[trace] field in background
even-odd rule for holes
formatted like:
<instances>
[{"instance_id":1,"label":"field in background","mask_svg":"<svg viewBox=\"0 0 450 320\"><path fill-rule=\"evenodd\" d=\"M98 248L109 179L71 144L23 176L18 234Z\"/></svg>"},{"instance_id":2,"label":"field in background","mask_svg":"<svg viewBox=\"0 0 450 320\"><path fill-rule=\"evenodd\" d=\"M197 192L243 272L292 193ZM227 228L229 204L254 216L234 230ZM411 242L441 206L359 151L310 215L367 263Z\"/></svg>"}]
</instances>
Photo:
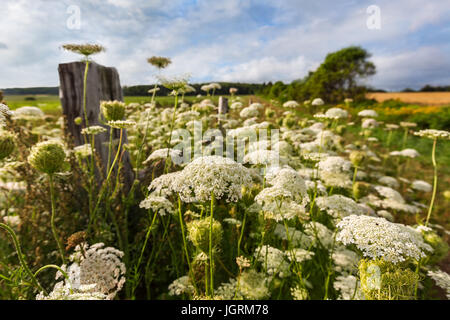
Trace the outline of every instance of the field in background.
<instances>
[{"instance_id":1,"label":"field in background","mask_svg":"<svg viewBox=\"0 0 450 320\"><path fill-rule=\"evenodd\" d=\"M383 102L387 100L399 100L406 103L410 103L432 105L450 105L450 92L392 92L387 93L381 92L374 93L369 93L365 95L369 99L374 99L378 102Z\"/></svg>"},{"instance_id":2,"label":"field in background","mask_svg":"<svg viewBox=\"0 0 450 320\"><path fill-rule=\"evenodd\" d=\"M42 109L45 113L57 115L61 113L61 103L58 95L6 95L4 99L8 104L9 108L13 110L23 106L36 106ZM126 96L124 99L126 103L146 103L151 101L151 96ZM218 96L210 97L202 96L200 99L195 96L185 97L185 101L189 103L200 101L203 99L208 98L212 100L217 106ZM173 97L167 96L163 96L159 97L156 97L156 101L163 105L169 105L173 104ZM240 97L243 102L247 102L250 96L242 95ZM34 98L34 100L27 100L27 98ZM231 96L225 96L229 98Z\"/></svg>"}]
</instances>

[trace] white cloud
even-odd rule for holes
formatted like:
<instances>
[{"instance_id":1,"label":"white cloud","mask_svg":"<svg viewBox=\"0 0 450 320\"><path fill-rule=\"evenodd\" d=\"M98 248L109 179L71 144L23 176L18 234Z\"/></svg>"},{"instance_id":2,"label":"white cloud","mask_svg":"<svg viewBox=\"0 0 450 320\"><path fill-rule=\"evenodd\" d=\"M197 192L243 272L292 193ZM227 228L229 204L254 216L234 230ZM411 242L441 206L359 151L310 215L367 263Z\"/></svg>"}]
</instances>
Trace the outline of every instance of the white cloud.
<instances>
[{"instance_id":1,"label":"white cloud","mask_svg":"<svg viewBox=\"0 0 450 320\"><path fill-rule=\"evenodd\" d=\"M117 67L124 85L154 82L154 70L146 62L146 58L155 55L170 56L174 62L167 70L168 74L192 73L193 81L290 81L305 76L308 70L315 69L328 53L349 45L361 45L372 53L379 72L372 82L382 88L446 81L449 51L445 36L450 36L450 29L445 19L450 13L450 2L431 0L425 3L418 0L376 1L381 10L382 30L368 30L366 26L366 9L373 1L348 1L344 3L329 0L317 2L294 0L273 1L265 0L231 0L227 1L199 0L107 0L35 0L4 0L4 12L0 21L0 87L58 85L57 64L76 60L76 55L60 50L58 46L70 42L98 42L107 47L107 52L94 57L99 63ZM73 4L80 6L82 25L81 30L70 30L66 27L67 7ZM442 42L435 40L423 29L429 27L441 34ZM418 59L421 63L404 64L408 57ZM425 63L431 57L432 63Z\"/></svg>"}]
</instances>

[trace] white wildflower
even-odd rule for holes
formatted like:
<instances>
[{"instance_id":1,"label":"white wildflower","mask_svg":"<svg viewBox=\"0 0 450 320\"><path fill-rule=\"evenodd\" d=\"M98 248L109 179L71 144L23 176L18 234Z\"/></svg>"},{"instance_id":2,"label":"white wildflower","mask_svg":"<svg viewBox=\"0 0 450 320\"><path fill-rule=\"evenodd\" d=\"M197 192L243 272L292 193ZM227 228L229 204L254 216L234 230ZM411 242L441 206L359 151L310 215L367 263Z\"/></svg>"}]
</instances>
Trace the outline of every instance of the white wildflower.
<instances>
[{"instance_id":1,"label":"white wildflower","mask_svg":"<svg viewBox=\"0 0 450 320\"><path fill-rule=\"evenodd\" d=\"M420 233L413 231L401 224L392 223L383 218L365 216L363 215L352 215L343 218L343 220L336 225L340 230L336 239L346 245L353 244L362 251L363 255L373 259L382 258L387 261L394 263L402 262L409 258L418 260L426 256L425 251L432 251L432 247L425 243Z\"/></svg>"}]
</instances>

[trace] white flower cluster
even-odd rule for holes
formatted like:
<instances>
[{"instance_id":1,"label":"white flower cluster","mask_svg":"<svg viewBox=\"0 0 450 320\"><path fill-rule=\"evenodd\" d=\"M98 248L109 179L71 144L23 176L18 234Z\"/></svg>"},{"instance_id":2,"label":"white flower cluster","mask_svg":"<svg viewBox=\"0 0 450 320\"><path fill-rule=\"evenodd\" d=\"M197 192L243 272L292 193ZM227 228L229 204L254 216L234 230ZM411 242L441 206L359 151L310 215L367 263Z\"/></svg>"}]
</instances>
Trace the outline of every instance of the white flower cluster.
<instances>
[{"instance_id":1,"label":"white flower cluster","mask_svg":"<svg viewBox=\"0 0 450 320\"><path fill-rule=\"evenodd\" d=\"M241 118L246 118L257 117L259 116L259 112L258 108L252 105L249 105L251 106L245 108L241 110L240 115Z\"/></svg>"},{"instance_id":2,"label":"white flower cluster","mask_svg":"<svg viewBox=\"0 0 450 320\"><path fill-rule=\"evenodd\" d=\"M292 197L296 201L301 202L305 206L310 201L309 196L307 191L307 187L305 181L298 172L288 166L287 168L283 168L276 172L271 175L267 175L267 182L274 186L278 186L290 192Z\"/></svg>"},{"instance_id":3,"label":"white flower cluster","mask_svg":"<svg viewBox=\"0 0 450 320\"><path fill-rule=\"evenodd\" d=\"M346 245L351 244L355 244L358 249L362 251L363 255L372 258L382 258L395 264L404 261L409 258L418 260L426 256L424 251L432 251L432 247L424 242L422 236L417 232L412 230L401 224L392 223L383 218L365 216L363 215L352 215L343 218L343 220L336 225L340 230L336 239Z\"/></svg>"},{"instance_id":4,"label":"white flower cluster","mask_svg":"<svg viewBox=\"0 0 450 320\"><path fill-rule=\"evenodd\" d=\"M55 284L53 291L47 296L43 293L38 294L37 299L61 299L65 300L84 299L113 299L122 288L125 282L126 266L121 260L124 253L112 247L104 247L104 243L96 243L90 247L86 242L77 246L74 253L70 257L71 264L68 266L64 265L60 268L67 273L68 278ZM62 273L58 271L56 274L56 279L63 277Z\"/></svg>"},{"instance_id":5,"label":"white flower cluster","mask_svg":"<svg viewBox=\"0 0 450 320\"><path fill-rule=\"evenodd\" d=\"M268 245L263 246L259 247L254 251L254 256L258 262L261 262L263 269L267 270L267 274L271 276L277 275L281 278L287 277L291 274L286 254L282 251L276 248L272 247Z\"/></svg>"},{"instance_id":6,"label":"white flower cluster","mask_svg":"<svg viewBox=\"0 0 450 320\"><path fill-rule=\"evenodd\" d=\"M386 186L393 188L398 188L399 186L399 182L395 178L388 176L383 176L378 179L378 182Z\"/></svg>"},{"instance_id":7,"label":"white flower cluster","mask_svg":"<svg viewBox=\"0 0 450 320\"><path fill-rule=\"evenodd\" d=\"M226 198L227 202L237 202L242 196L241 190L243 186L250 186L252 180L248 169L231 159L218 156L203 156L195 159L191 162L181 171L177 174L170 177L171 190L178 193L184 202L202 202L210 200L213 193L216 199Z\"/></svg>"},{"instance_id":8,"label":"white flower cluster","mask_svg":"<svg viewBox=\"0 0 450 320\"><path fill-rule=\"evenodd\" d=\"M362 128L367 129L375 128L379 126L379 123L374 119L368 118L363 120L361 126Z\"/></svg>"},{"instance_id":9,"label":"white flower cluster","mask_svg":"<svg viewBox=\"0 0 450 320\"><path fill-rule=\"evenodd\" d=\"M240 101L236 102L235 102L230 105L230 109L233 110L241 109L243 106L242 102L238 102Z\"/></svg>"},{"instance_id":10,"label":"white flower cluster","mask_svg":"<svg viewBox=\"0 0 450 320\"><path fill-rule=\"evenodd\" d=\"M309 248L314 242L314 238L292 227L288 227L288 228L286 233L286 227L282 224L277 224L274 231L274 235L278 237L283 240L288 240L288 238L290 239L293 246L296 247L298 246L302 248ZM288 233L289 233L289 237L287 236L287 231Z\"/></svg>"},{"instance_id":11,"label":"white flower cluster","mask_svg":"<svg viewBox=\"0 0 450 320\"><path fill-rule=\"evenodd\" d=\"M91 126L84 128L81 130L81 134L86 135L96 135L107 131L107 129L101 126L96 125L92 125L94 126Z\"/></svg>"},{"instance_id":12,"label":"white flower cluster","mask_svg":"<svg viewBox=\"0 0 450 320\"><path fill-rule=\"evenodd\" d=\"M320 179L324 182L325 185L338 187L347 188L351 187L352 183L349 176L349 172L351 167L351 162L341 157L337 156L330 156L321 161L317 164L319 172Z\"/></svg>"},{"instance_id":13,"label":"white flower cluster","mask_svg":"<svg viewBox=\"0 0 450 320\"><path fill-rule=\"evenodd\" d=\"M158 214L162 216L163 216L167 214L171 214L175 213L175 209L173 205L169 200L162 196L158 196L152 193L140 203L140 208L150 209L154 212L160 213Z\"/></svg>"},{"instance_id":14,"label":"white flower cluster","mask_svg":"<svg viewBox=\"0 0 450 320\"><path fill-rule=\"evenodd\" d=\"M320 223L315 221L311 221L304 225L304 233L312 239L313 239L313 245L317 246L319 243L326 248L332 248L334 241L334 233L328 228L324 225Z\"/></svg>"},{"instance_id":15,"label":"white flower cluster","mask_svg":"<svg viewBox=\"0 0 450 320\"><path fill-rule=\"evenodd\" d=\"M324 101L320 98L315 98L311 103L311 105L316 106L324 105ZM308 100L303 103L305 104L309 104L309 100Z\"/></svg>"},{"instance_id":16,"label":"white flower cluster","mask_svg":"<svg viewBox=\"0 0 450 320\"><path fill-rule=\"evenodd\" d=\"M32 120L36 120L43 119L45 115L45 114L40 108L32 106L24 106L12 111L13 115L12 114L13 119Z\"/></svg>"},{"instance_id":17,"label":"white flower cluster","mask_svg":"<svg viewBox=\"0 0 450 320\"><path fill-rule=\"evenodd\" d=\"M431 139L437 139L450 140L450 133L449 131L441 130L429 129L425 129L427 130L421 130L417 132L414 133L415 135Z\"/></svg>"},{"instance_id":18,"label":"white flower cluster","mask_svg":"<svg viewBox=\"0 0 450 320\"><path fill-rule=\"evenodd\" d=\"M36 295L36 300L105 300L107 299L106 295L100 292L92 291L95 290L96 284L90 285L81 285L77 288L72 288L68 283L58 282L48 296L42 292Z\"/></svg>"},{"instance_id":19,"label":"white flower cluster","mask_svg":"<svg viewBox=\"0 0 450 320\"><path fill-rule=\"evenodd\" d=\"M256 150L251 152L250 152L244 156L243 160L245 164L246 163L257 165L275 165L279 163L281 159L280 160L280 155L276 151L270 150Z\"/></svg>"},{"instance_id":20,"label":"white flower cluster","mask_svg":"<svg viewBox=\"0 0 450 320\"><path fill-rule=\"evenodd\" d=\"M317 118L334 119L334 120L347 118L348 116L348 112L345 110L340 108L334 107L335 108L331 108L326 111L325 114L315 114L314 117Z\"/></svg>"},{"instance_id":21,"label":"white flower cluster","mask_svg":"<svg viewBox=\"0 0 450 320\"><path fill-rule=\"evenodd\" d=\"M374 118L378 117L378 115L376 111L371 109L367 109L360 111L357 116L369 118Z\"/></svg>"},{"instance_id":22,"label":"white flower cluster","mask_svg":"<svg viewBox=\"0 0 450 320\"><path fill-rule=\"evenodd\" d=\"M194 292L194 288L190 282L189 276L182 276L171 283L168 288L169 290L169 295L174 296L178 296L184 293L191 294Z\"/></svg>"},{"instance_id":23,"label":"white flower cluster","mask_svg":"<svg viewBox=\"0 0 450 320\"><path fill-rule=\"evenodd\" d=\"M364 295L360 288L360 283L357 277L350 275L341 275L337 276L333 284L336 291L340 292L339 299L344 300L365 300Z\"/></svg>"},{"instance_id":24,"label":"white flower cluster","mask_svg":"<svg viewBox=\"0 0 450 320\"><path fill-rule=\"evenodd\" d=\"M436 283L436 285L445 290L447 299L450 300L450 275L447 273L441 270L438 270L434 271L428 271L428 276L432 278Z\"/></svg>"},{"instance_id":25,"label":"white flower cluster","mask_svg":"<svg viewBox=\"0 0 450 320\"><path fill-rule=\"evenodd\" d=\"M352 165L351 162L339 156L330 156L325 159L320 161L317 166L318 166L319 171L326 171L335 173L339 173L344 172L344 173L349 172Z\"/></svg>"},{"instance_id":26,"label":"white flower cluster","mask_svg":"<svg viewBox=\"0 0 450 320\"><path fill-rule=\"evenodd\" d=\"M74 150L75 155L79 157L80 158L86 158L91 156L92 154L92 149L91 144L85 144L78 146L74 147L73 152ZM95 149L94 150L95 152Z\"/></svg>"},{"instance_id":27,"label":"white flower cluster","mask_svg":"<svg viewBox=\"0 0 450 320\"><path fill-rule=\"evenodd\" d=\"M419 156L420 156L419 152L418 152L414 149L408 148L410 149L405 149L401 151L393 151L388 154L391 156L400 156L404 157L415 158Z\"/></svg>"},{"instance_id":28,"label":"white flower cluster","mask_svg":"<svg viewBox=\"0 0 450 320\"><path fill-rule=\"evenodd\" d=\"M222 283L214 292L215 297L219 297L224 300L230 300L234 299L241 300L243 299L243 296L240 290L238 290L238 283L236 279L232 278L228 282Z\"/></svg>"},{"instance_id":29,"label":"white flower cluster","mask_svg":"<svg viewBox=\"0 0 450 320\"><path fill-rule=\"evenodd\" d=\"M297 263L301 263L308 260L312 259L315 254L314 252L305 249L299 248L294 248L286 252L286 254L289 260L291 261L295 260Z\"/></svg>"},{"instance_id":30,"label":"white flower cluster","mask_svg":"<svg viewBox=\"0 0 450 320\"><path fill-rule=\"evenodd\" d=\"M182 154L181 150L179 150L168 148L164 148L162 149L158 149L152 152L150 155L143 163L145 165L152 162L153 161L161 159L165 159L170 156L173 160L182 156Z\"/></svg>"},{"instance_id":31,"label":"white flower cluster","mask_svg":"<svg viewBox=\"0 0 450 320\"><path fill-rule=\"evenodd\" d=\"M334 251L332 255L332 259L334 264L334 270L342 274L353 274L357 272L358 264L360 258L356 252L349 250L344 247L339 247Z\"/></svg>"},{"instance_id":32,"label":"white flower cluster","mask_svg":"<svg viewBox=\"0 0 450 320\"><path fill-rule=\"evenodd\" d=\"M0 128L1 128L6 125L6 121L7 117L9 117L13 114L10 110L9 107L1 103L0 104Z\"/></svg>"},{"instance_id":33,"label":"white flower cluster","mask_svg":"<svg viewBox=\"0 0 450 320\"><path fill-rule=\"evenodd\" d=\"M407 212L415 214L419 213L420 209L413 205L407 204L406 202L399 192L389 187L383 186L374 186L374 189L385 199L379 199L376 197L372 197L373 199L368 202L380 208L390 209Z\"/></svg>"},{"instance_id":34,"label":"white flower cluster","mask_svg":"<svg viewBox=\"0 0 450 320\"><path fill-rule=\"evenodd\" d=\"M413 189L417 191L426 192L431 192L432 190L432 186L428 183L422 180L416 180L412 182L411 187Z\"/></svg>"},{"instance_id":35,"label":"white flower cluster","mask_svg":"<svg viewBox=\"0 0 450 320\"><path fill-rule=\"evenodd\" d=\"M292 100L285 102L283 105L283 107L288 108L296 108L300 105L299 104L297 101Z\"/></svg>"},{"instance_id":36,"label":"white flower cluster","mask_svg":"<svg viewBox=\"0 0 450 320\"><path fill-rule=\"evenodd\" d=\"M320 197L317 198L315 203L319 208L321 210L328 211L326 212L335 218L341 218L350 215L359 215L364 214L365 210L357 203L353 199L346 197L342 195L336 194L336 195Z\"/></svg>"}]
</instances>

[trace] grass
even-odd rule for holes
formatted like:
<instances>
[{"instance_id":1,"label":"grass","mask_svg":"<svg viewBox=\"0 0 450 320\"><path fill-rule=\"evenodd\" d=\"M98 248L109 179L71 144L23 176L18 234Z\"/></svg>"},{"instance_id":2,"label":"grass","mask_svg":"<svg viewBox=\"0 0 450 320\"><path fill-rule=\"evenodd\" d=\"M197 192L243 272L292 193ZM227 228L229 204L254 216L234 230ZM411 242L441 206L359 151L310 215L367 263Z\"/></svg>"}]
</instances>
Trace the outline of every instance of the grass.
<instances>
[{"instance_id":1,"label":"grass","mask_svg":"<svg viewBox=\"0 0 450 320\"><path fill-rule=\"evenodd\" d=\"M7 102L10 109L14 110L20 107L27 106L35 106L41 108L45 113L55 115L60 115L62 111L59 96L55 95L6 95L4 99ZM147 103L151 101L151 95L147 96L128 96L124 97L125 103ZM200 99L195 96L185 97L185 101L189 103L198 102L206 98L211 99L217 106L219 96L210 97L202 96ZM163 105L172 105L174 97L168 96L157 96L156 101ZM240 96L243 101L248 101L250 96ZM230 99L230 96L224 96L229 99Z\"/></svg>"}]
</instances>

